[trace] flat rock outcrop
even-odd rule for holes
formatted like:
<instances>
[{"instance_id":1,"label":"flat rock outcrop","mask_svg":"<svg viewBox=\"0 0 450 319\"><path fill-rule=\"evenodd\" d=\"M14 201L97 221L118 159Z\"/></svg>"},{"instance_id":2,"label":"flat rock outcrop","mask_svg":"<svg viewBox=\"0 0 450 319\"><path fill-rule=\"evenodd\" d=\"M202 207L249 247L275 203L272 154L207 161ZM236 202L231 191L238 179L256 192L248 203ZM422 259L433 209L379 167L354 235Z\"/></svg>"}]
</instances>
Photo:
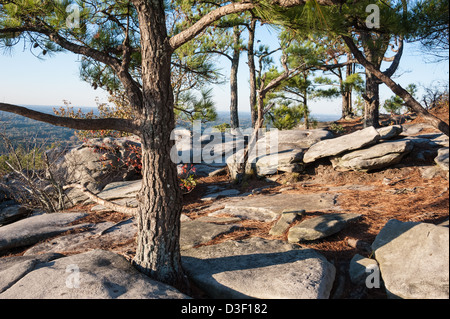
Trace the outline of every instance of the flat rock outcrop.
<instances>
[{"instance_id":1,"label":"flat rock outcrop","mask_svg":"<svg viewBox=\"0 0 450 319\"><path fill-rule=\"evenodd\" d=\"M3 251L18 247L22 247L34 244L40 241L62 233L69 230L86 226L82 224L76 225L67 225L87 215L84 213L54 213L52 214L44 214L34 216L0 227L0 251Z\"/></svg>"},{"instance_id":2,"label":"flat rock outcrop","mask_svg":"<svg viewBox=\"0 0 450 319\"><path fill-rule=\"evenodd\" d=\"M304 221L294 226L289 229L288 238L288 242L295 243L303 241L310 241L320 239L334 234L340 231L350 222L359 219L362 215L349 213L345 214L336 214L333 213L311 218Z\"/></svg>"},{"instance_id":3,"label":"flat rock outcrop","mask_svg":"<svg viewBox=\"0 0 450 319\"><path fill-rule=\"evenodd\" d=\"M438 154L436 158L435 159L436 164L444 170L447 171L449 171L449 148L447 147L445 147L438 150Z\"/></svg>"},{"instance_id":4,"label":"flat rock outcrop","mask_svg":"<svg viewBox=\"0 0 450 319\"><path fill-rule=\"evenodd\" d=\"M93 250L88 252L66 257L53 254L45 257L37 256L15 257L14 263L8 258L0 259L0 285L4 290L0 295L0 299L91 299L184 299L188 297L170 286L153 280L136 270L124 257L108 251L100 250ZM20 280L16 274L20 274ZM21 272L16 271L20 268Z\"/></svg>"},{"instance_id":5,"label":"flat rock outcrop","mask_svg":"<svg viewBox=\"0 0 450 319\"><path fill-rule=\"evenodd\" d=\"M94 248L109 247L110 250L117 253L127 253L128 249L132 248L135 242L135 238L137 231L137 225L134 217L118 223L105 222L89 225L83 229L86 231L61 236L41 242L28 249L23 255L35 255L47 252L63 253L79 253L88 251Z\"/></svg>"},{"instance_id":6,"label":"flat rock outcrop","mask_svg":"<svg viewBox=\"0 0 450 319\"><path fill-rule=\"evenodd\" d=\"M206 190L205 195L202 196L201 200L204 201L210 201L215 200L220 197L231 197L236 196L240 194L240 191L236 189L231 189L225 185L212 185L214 186L209 186Z\"/></svg>"},{"instance_id":7,"label":"flat rock outcrop","mask_svg":"<svg viewBox=\"0 0 450 319\"><path fill-rule=\"evenodd\" d=\"M413 144L408 140L399 140L395 141L388 141L381 143L362 149L347 153L342 156L335 156L331 161L334 169L338 171L347 171L351 170L358 171L368 171L382 168L399 163L403 157L413 149Z\"/></svg>"},{"instance_id":8,"label":"flat rock outcrop","mask_svg":"<svg viewBox=\"0 0 450 319\"><path fill-rule=\"evenodd\" d=\"M182 251L182 264L189 277L212 298L257 298L280 299L284 298L295 299L320 299L329 297L335 275L335 267L317 252L312 249L304 249L276 240L271 241L259 238L252 238L241 241L230 241L215 245Z\"/></svg>"},{"instance_id":9,"label":"flat rock outcrop","mask_svg":"<svg viewBox=\"0 0 450 319\"><path fill-rule=\"evenodd\" d=\"M311 212L327 210L334 210L338 209L337 202L337 195L329 193L297 194L294 194L280 193L282 194L264 195L257 195L240 199L228 200L225 204L224 209L211 213L210 216L213 216L226 213L245 219L253 219L263 221L272 221L278 218L283 212L304 210L307 212Z\"/></svg>"},{"instance_id":10,"label":"flat rock outcrop","mask_svg":"<svg viewBox=\"0 0 450 319\"><path fill-rule=\"evenodd\" d=\"M45 253L40 255L32 256L18 256L2 258L0 260L0 298L2 293L12 286L23 277L28 273L34 269L37 265L50 262L51 261L58 258L65 257L61 254L51 253Z\"/></svg>"},{"instance_id":11,"label":"flat rock outcrop","mask_svg":"<svg viewBox=\"0 0 450 319\"><path fill-rule=\"evenodd\" d=\"M190 221L182 222L181 225L180 248L183 250L191 248L207 242L222 234L229 233L238 226L231 224L225 225L194 220Z\"/></svg>"},{"instance_id":12,"label":"flat rock outcrop","mask_svg":"<svg viewBox=\"0 0 450 319\"><path fill-rule=\"evenodd\" d=\"M375 258L379 264L382 277L389 297L394 298L417 299L449 299L449 228L426 223L410 222L403 222L393 219L387 222L372 244L372 248L375 253Z\"/></svg>"},{"instance_id":13,"label":"flat rock outcrop","mask_svg":"<svg viewBox=\"0 0 450 319\"><path fill-rule=\"evenodd\" d=\"M369 127L364 129L356 131L352 133L335 138L321 141L311 146L304 155L303 160L304 163L309 163L321 158L338 155L349 151L356 150L369 145L375 144L380 138L378 131L374 127Z\"/></svg>"}]
</instances>

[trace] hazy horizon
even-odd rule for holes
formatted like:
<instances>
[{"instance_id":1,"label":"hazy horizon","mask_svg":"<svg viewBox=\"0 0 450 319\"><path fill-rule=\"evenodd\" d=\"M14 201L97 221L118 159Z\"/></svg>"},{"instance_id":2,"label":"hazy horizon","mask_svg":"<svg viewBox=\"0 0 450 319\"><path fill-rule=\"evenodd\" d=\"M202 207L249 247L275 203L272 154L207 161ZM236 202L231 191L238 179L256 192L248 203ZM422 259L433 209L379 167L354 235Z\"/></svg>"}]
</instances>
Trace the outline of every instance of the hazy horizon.
<instances>
[{"instance_id":1,"label":"hazy horizon","mask_svg":"<svg viewBox=\"0 0 450 319\"><path fill-rule=\"evenodd\" d=\"M36 110L36 108L41 109L48 109L46 110L40 110L43 112L52 113L53 108L65 107L66 106L62 104L60 105L36 105L22 104L21 106ZM330 118L335 116L337 121L340 117L340 112L339 114L335 113L325 113L313 112L312 111L311 116L318 116ZM72 107L76 110L81 109L81 110L85 109L87 111L93 110L97 109L97 106L77 106L69 105ZM228 115L229 117L231 111L227 110L216 110L217 114L223 116ZM250 112L248 111L238 111L239 115L243 116L250 117ZM320 120L322 119L317 119Z\"/></svg>"}]
</instances>

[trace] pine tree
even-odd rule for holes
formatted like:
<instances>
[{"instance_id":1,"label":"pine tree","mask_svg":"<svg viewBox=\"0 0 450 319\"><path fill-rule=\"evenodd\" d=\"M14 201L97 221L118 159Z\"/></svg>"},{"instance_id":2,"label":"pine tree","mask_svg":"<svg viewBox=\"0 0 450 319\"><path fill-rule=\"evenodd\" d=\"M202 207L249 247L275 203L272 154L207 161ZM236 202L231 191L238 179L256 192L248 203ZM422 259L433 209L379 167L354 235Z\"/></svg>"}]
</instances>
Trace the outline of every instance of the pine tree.
<instances>
[{"instance_id":1,"label":"pine tree","mask_svg":"<svg viewBox=\"0 0 450 319\"><path fill-rule=\"evenodd\" d=\"M7 103L0 103L0 110L26 116L41 121L82 130L118 130L138 135L141 139L143 185L138 197L137 220L138 226L137 247L134 263L138 269L156 279L180 288L187 287L187 282L182 270L179 241L182 194L178 186L176 165L171 160L170 153L174 142L169 138L174 127L174 101L171 77L171 64L174 51L197 36L215 21L227 15L252 9L255 4L247 2L220 5L212 11L204 14L196 21L187 21L186 28L170 35L167 22L170 10L165 1L144 1L140 0L126 1L48 1L22 0L13 2L0 0L0 36L3 46L10 47L22 41L35 49L42 49L42 54L65 50L81 55L111 70L125 92L132 109L131 119L110 118L106 119L76 119L45 114ZM133 61L140 61L137 76L132 65ZM73 5L77 10L65 12L69 5Z\"/></svg>"}]
</instances>

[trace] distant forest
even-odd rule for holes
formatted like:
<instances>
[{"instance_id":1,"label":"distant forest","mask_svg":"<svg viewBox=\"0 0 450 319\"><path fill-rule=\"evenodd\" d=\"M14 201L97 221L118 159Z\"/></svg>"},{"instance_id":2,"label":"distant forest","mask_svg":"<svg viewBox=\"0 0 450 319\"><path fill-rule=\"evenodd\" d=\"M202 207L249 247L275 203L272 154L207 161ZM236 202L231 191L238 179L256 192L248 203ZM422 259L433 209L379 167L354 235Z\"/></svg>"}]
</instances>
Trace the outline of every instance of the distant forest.
<instances>
[{"instance_id":1,"label":"distant forest","mask_svg":"<svg viewBox=\"0 0 450 319\"><path fill-rule=\"evenodd\" d=\"M74 130L67 128L55 126L23 117L15 114L0 112L0 133L4 134L12 143L16 147L20 146L26 149L31 149L35 147L42 147L56 143L62 146L71 146L80 143L74 135ZM3 139L0 139L0 156L8 152L7 147Z\"/></svg>"},{"instance_id":2,"label":"distant forest","mask_svg":"<svg viewBox=\"0 0 450 319\"><path fill-rule=\"evenodd\" d=\"M75 130L56 126L26 118L26 117L0 111L0 133L5 134L15 147L20 146L27 150L37 147L49 146L55 144L65 147L68 147L80 144L80 142L74 134ZM229 123L230 119L228 112L218 111L217 121L205 123L205 127L211 127L225 123ZM244 129L251 126L251 122L250 113L240 113L240 127ZM325 121L336 120L340 117L337 115L326 115L320 114L313 117L320 121ZM53 107L30 107L49 114L53 114ZM0 139L0 156L8 153L7 147L2 139ZM189 128L190 124L188 123L179 122L177 126L182 127ZM92 108L82 108L83 112L88 112ZM76 106L74 109L77 110Z\"/></svg>"},{"instance_id":3,"label":"distant forest","mask_svg":"<svg viewBox=\"0 0 450 319\"><path fill-rule=\"evenodd\" d=\"M69 146L73 146L81 143L74 134L75 130L67 128L55 126L10 113L0 111L0 133L5 134L15 147L21 146L27 150L36 147L49 146L53 144L57 144L64 147ZM225 122L229 122L229 112L218 112L217 120L206 124L206 126L212 126L221 124ZM249 127L251 124L250 114L241 114L241 123L243 128ZM29 106L29 107L46 113L53 114L53 107L47 106L38 106L40 107ZM7 147L2 139L0 139L0 156L8 153ZM88 112L92 110L96 113L94 108L81 108L83 112ZM189 123L179 122L178 125L182 127L189 127ZM74 107L75 111L79 108Z\"/></svg>"}]
</instances>

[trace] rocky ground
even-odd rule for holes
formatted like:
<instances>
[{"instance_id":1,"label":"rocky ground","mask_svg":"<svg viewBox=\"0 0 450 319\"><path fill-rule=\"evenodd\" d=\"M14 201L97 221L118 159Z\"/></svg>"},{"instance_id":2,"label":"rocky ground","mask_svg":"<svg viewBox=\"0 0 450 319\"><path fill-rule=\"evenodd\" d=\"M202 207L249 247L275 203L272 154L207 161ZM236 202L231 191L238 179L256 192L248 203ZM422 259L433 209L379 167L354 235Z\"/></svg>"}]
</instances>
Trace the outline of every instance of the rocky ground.
<instances>
[{"instance_id":1,"label":"rocky ground","mask_svg":"<svg viewBox=\"0 0 450 319\"><path fill-rule=\"evenodd\" d=\"M448 229L440 225L448 225L449 199L448 171L435 164L435 155L417 157L411 154L404 157L400 163L372 171L337 171L327 158L318 159L301 172L286 172L247 179L239 185L230 180L230 175L207 176L198 178L196 188L185 196L182 215L181 246L184 266L194 288L191 294L194 298L250 297L269 298L386 298L393 294L405 298L413 298L420 294L410 287L406 293L389 281L398 269L389 274L383 272L393 261L383 263L380 247L387 247L390 241L418 225L426 227L427 238L420 239L423 233L419 231L408 240L412 245L414 240L426 243L428 237L436 236L433 242L447 242L447 248L434 254L440 260L448 259ZM0 274L7 274L9 258L23 258L38 263L45 263L49 260L61 260L61 269L74 262L64 258L79 258L88 252L94 260L116 259L115 255L91 252L96 249L114 252L131 262L135 252L135 220L128 215L114 212L89 201L85 201L49 220L40 220L46 215L36 216L35 224L45 224L49 231L41 238L27 234L31 241L15 245L11 233L20 234L20 221L0 227ZM98 196L132 205L139 184L139 180L108 184ZM369 288L361 282L359 263L379 261L384 281L380 288ZM17 297L22 293L18 286L28 287L15 277L4 283L0 279L0 297ZM447 286L430 289L444 292L434 296L425 291L424 296L440 298L448 292L448 270L447 277L435 274L430 280L438 282L447 279ZM151 299L153 291L124 290L116 294L125 297L146 296ZM359 130L359 121L340 122L346 134ZM165 291L160 298L180 298L179 292L159 287ZM410 135L436 134L432 129L426 127ZM398 244L399 254L415 248ZM48 256L39 262L34 256ZM130 280L123 275L119 275L120 280ZM54 257L45 254L63 254Z\"/></svg>"},{"instance_id":2,"label":"rocky ground","mask_svg":"<svg viewBox=\"0 0 450 319\"><path fill-rule=\"evenodd\" d=\"M260 195L283 194L334 194L338 196L336 205L340 208L339 212L361 214L362 218L334 235L308 243L304 242L297 244L302 247L313 248L335 264L344 284L331 296L343 298L351 297L355 288L348 276L349 262L356 253L369 257L372 251L366 251L361 247L355 247L358 241L371 244L379 232L391 218L406 222L410 221L440 224L448 220L449 204L449 188L448 179L440 171L432 178L422 176L431 166L406 164L401 167L391 168L369 174L360 172L336 172L328 165L318 165L312 169L311 174L285 174L274 177L276 182L269 183L258 180L251 180L242 192L250 192L256 188L263 188ZM240 228L233 232L218 237L205 244L217 243L233 239L237 240L255 236L270 239L279 239L287 241L287 232L280 236L268 235L275 222L252 221L242 221ZM199 198L211 182L226 182L226 177L212 179L204 178L195 192L187 195L184 213L194 219L199 218L210 212ZM320 215L336 211L331 209L306 214L300 219L293 222L292 226ZM365 298L386 298L385 290L365 290ZM218 200L213 207L217 205L222 202ZM219 216L231 216L225 213ZM264 189L268 184L272 186Z\"/></svg>"}]
</instances>

